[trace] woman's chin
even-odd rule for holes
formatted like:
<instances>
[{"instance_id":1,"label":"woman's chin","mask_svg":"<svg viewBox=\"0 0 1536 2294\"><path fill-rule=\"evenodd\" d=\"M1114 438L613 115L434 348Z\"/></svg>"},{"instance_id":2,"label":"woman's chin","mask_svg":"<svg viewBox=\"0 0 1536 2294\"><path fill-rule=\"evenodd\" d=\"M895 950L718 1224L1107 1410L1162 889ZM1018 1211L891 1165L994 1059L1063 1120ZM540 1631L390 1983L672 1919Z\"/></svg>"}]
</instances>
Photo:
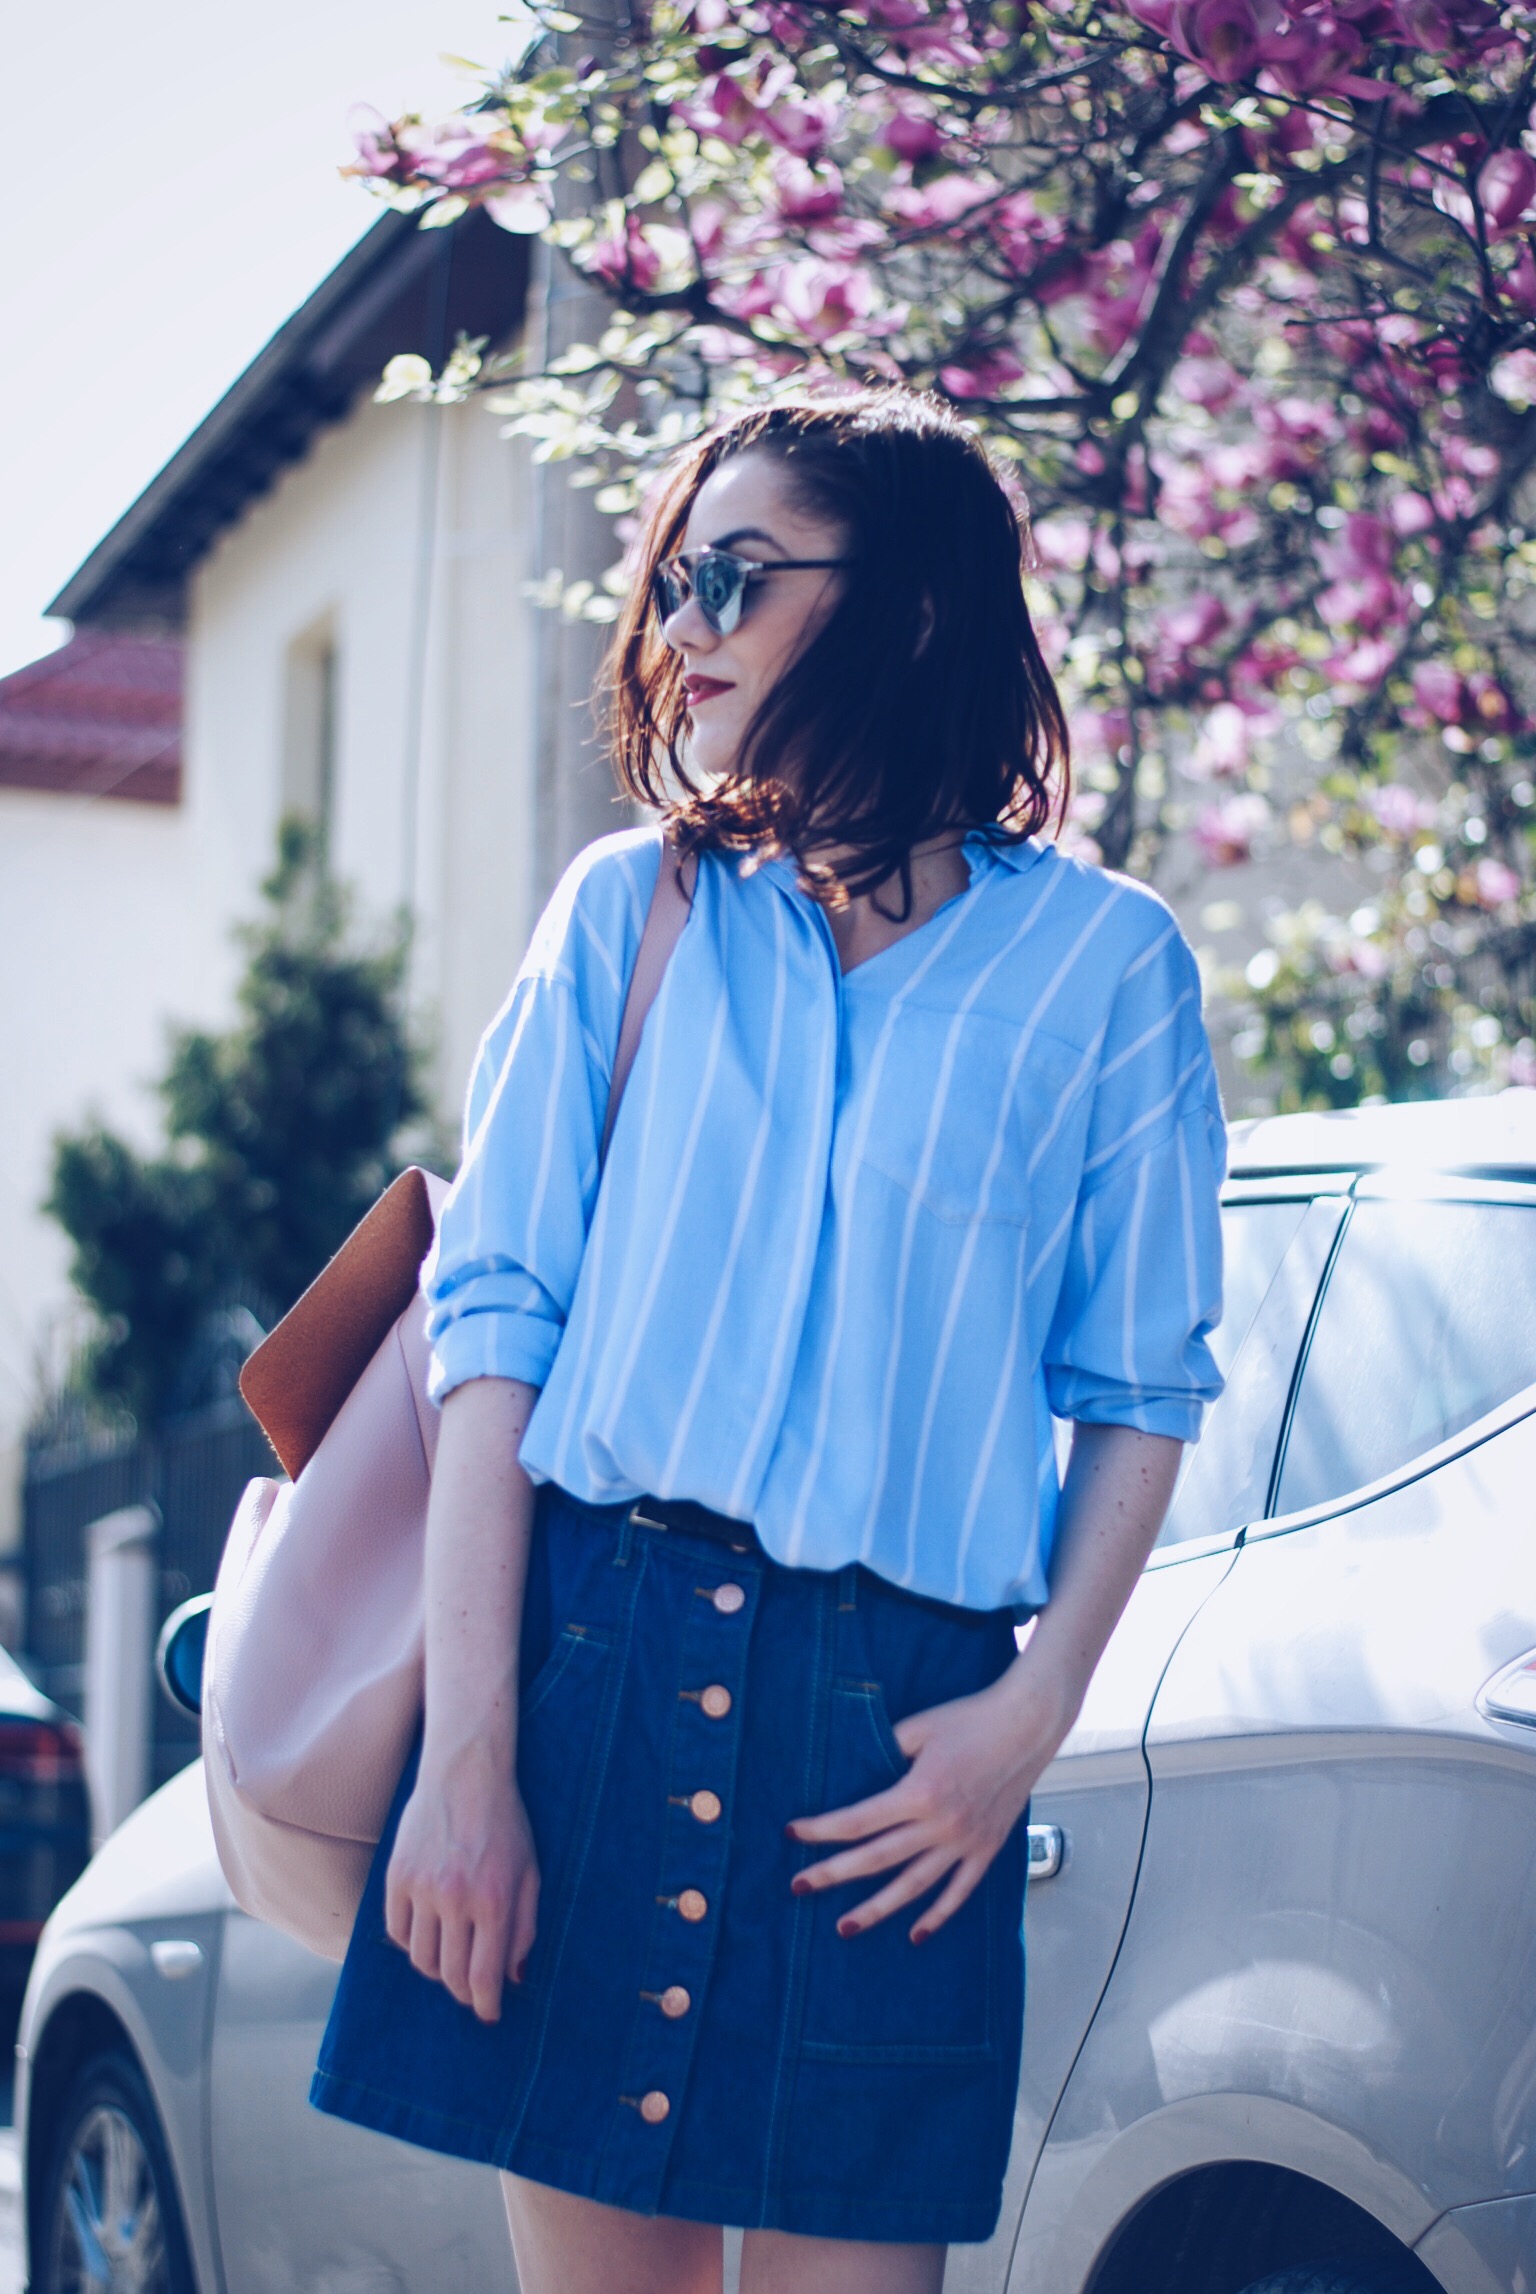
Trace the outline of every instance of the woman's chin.
<instances>
[{"instance_id":1,"label":"woman's chin","mask_svg":"<svg viewBox=\"0 0 1536 2294\"><path fill-rule=\"evenodd\" d=\"M716 781L726 777L733 767L739 742L723 728L716 728L693 718L688 743L689 765L702 775Z\"/></svg>"}]
</instances>

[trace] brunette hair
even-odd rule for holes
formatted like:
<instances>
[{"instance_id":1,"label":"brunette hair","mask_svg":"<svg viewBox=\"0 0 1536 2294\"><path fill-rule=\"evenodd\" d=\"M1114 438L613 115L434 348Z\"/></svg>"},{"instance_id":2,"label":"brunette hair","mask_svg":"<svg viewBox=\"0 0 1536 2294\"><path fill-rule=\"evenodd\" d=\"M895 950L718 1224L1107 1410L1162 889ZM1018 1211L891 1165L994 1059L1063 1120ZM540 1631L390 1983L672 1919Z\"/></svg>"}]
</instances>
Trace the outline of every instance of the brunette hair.
<instances>
[{"instance_id":1,"label":"brunette hair","mask_svg":"<svg viewBox=\"0 0 1536 2294\"><path fill-rule=\"evenodd\" d=\"M1038 831L1067 800L1070 743L1062 705L1033 631L1023 591L1028 529L974 435L940 399L895 388L775 404L729 420L681 452L648 510L636 553L635 580L616 628L607 671L608 725L617 772L627 794L662 810L680 850L761 848L795 855L807 889L834 902L899 877L908 902L911 847L950 828L986 827L1009 841ZM850 567L834 608L758 709L731 774L703 785L691 776L682 749L686 720L682 661L664 642L651 598L655 568L679 548L699 488L722 462L753 450L778 458L802 507L840 527ZM849 849L834 871L815 856L831 844Z\"/></svg>"}]
</instances>

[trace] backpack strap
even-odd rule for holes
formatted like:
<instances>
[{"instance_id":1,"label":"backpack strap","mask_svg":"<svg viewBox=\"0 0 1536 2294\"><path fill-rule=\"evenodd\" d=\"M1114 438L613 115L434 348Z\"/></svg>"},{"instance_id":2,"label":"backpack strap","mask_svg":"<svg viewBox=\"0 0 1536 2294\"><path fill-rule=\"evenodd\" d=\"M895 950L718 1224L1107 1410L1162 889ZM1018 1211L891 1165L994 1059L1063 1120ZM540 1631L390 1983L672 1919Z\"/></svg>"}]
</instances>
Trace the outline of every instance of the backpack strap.
<instances>
[{"instance_id":1,"label":"backpack strap","mask_svg":"<svg viewBox=\"0 0 1536 2294\"><path fill-rule=\"evenodd\" d=\"M646 1019L654 1003L668 963L690 913L696 870L695 858L681 859L664 833L659 870L625 1000L599 1157L605 1162L610 1139Z\"/></svg>"}]
</instances>

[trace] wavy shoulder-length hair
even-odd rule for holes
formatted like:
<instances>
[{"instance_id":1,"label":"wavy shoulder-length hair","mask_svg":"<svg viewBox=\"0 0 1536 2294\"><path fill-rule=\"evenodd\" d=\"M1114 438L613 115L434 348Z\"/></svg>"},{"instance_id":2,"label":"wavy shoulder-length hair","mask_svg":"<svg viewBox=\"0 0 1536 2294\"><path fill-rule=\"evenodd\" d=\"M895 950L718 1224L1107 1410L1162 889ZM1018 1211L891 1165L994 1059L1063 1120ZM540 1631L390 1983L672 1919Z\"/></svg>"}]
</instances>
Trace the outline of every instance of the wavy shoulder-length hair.
<instances>
[{"instance_id":1,"label":"wavy shoulder-length hair","mask_svg":"<svg viewBox=\"0 0 1536 2294\"><path fill-rule=\"evenodd\" d=\"M975 436L942 401L904 388L778 403L728 421L682 451L653 498L636 549L635 577L608 656L608 727L620 782L629 795L662 811L680 848L762 849L794 855L808 889L833 902L899 878L907 905L911 847L950 829L982 827L1010 840L1037 832L1067 800L1070 744L1063 709L1031 624L1023 589L1028 529ZM699 489L723 462L752 451L780 463L797 506L837 527L850 565L833 609L766 697L727 776L706 781L689 768L683 662L664 642L651 596L657 565L679 549Z\"/></svg>"}]
</instances>

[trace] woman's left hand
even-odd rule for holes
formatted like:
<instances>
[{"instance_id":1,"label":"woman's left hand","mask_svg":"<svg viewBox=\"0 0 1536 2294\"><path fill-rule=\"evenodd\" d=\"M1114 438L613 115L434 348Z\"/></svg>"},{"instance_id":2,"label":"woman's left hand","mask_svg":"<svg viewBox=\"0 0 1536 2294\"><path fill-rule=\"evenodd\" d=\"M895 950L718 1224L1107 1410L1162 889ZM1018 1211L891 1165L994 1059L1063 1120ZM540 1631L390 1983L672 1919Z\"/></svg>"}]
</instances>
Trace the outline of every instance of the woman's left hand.
<instances>
[{"instance_id":1,"label":"woman's left hand","mask_svg":"<svg viewBox=\"0 0 1536 2294\"><path fill-rule=\"evenodd\" d=\"M895 1869L895 1878L840 1916L838 1933L853 1937L949 1881L909 1931L915 1944L933 1934L970 1897L1020 1817L1040 1776L1060 1747L1074 1716L1073 1702L1025 1651L1003 1677L984 1691L912 1715L895 1726L894 1736L913 1765L896 1784L854 1805L792 1822L788 1831L798 1842L852 1844L799 1872L791 1886L796 1894L833 1887Z\"/></svg>"}]
</instances>

